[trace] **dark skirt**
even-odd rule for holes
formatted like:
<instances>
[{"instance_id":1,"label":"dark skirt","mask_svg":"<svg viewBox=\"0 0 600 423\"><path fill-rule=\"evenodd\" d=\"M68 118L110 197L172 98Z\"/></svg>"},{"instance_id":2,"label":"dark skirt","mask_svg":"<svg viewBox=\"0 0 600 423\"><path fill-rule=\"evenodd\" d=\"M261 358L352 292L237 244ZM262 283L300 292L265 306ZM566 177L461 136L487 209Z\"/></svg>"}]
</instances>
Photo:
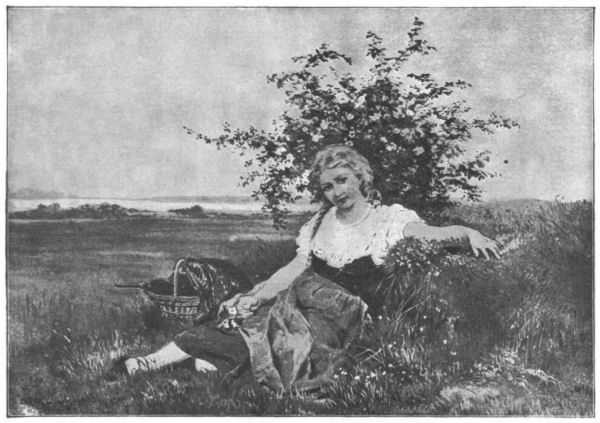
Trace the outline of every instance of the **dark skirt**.
<instances>
[{"instance_id":1,"label":"dark skirt","mask_svg":"<svg viewBox=\"0 0 600 423\"><path fill-rule=\"evenodd\" d=\"M242 363L249 356L255 381L276 391L303 391L321 388L332 382L335 370L344 362L353 343L359 339L365 325L367 307L360 297L350 294L345 288L309 268L293 281L289 288L282 292L270 303L266 304L245 320L236 332L228 332L217 327L216 322L211 322L186 331L176 337L175 342L184 351L192 356L208 360L212 358L224 359L233 363Z\"/></svg>"}]
</instances>

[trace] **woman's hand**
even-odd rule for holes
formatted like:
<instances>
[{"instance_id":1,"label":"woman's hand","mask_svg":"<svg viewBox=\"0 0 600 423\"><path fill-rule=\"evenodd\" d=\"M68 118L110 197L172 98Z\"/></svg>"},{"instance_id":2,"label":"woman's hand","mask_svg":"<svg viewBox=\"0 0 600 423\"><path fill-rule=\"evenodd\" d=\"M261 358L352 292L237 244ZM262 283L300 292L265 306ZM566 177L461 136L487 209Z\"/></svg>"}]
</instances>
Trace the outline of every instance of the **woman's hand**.
<instances>
[{"instance_id":1,"label":"woman's hand","mask_svg":"<svg viewBox=\"0 0 600 423\"><path fill-rule=\"evenodd\" d=\"M260 306L260 300L255 296L249 295L241 296L236 306L238 314L242 317L245 317L254 313Z\"/></svg>"},{"instance_id":2,"label":"woman's hand","mask_svg":"<svg viewBox=\"0 0 600 423\"><path fill-rule=\"evenodd\" d=\"M253 313L260 306L260 302L258 298L252 295L240 293L233 297L228 300L224 301L219 307L218 316L221 316L225 310L230 316L236 315L240 315L241 317L245 317Z\"/></svg>"},{"instance_id":3,"label":"woman's hand","mask_svg":"<svg viewBox=\"0 0 600 423\"><path fill-rule=\"evenodd\" d=\"M242 293L238 293L231 298L221 303L219 307L218 313L217 316L221 316L225 310L229 315L232 310L234 310L237 308L237 304L240 298L243 294Z\"/></svg>"},{"instance_id":4,"label":"woman's hand","mask_svg":"<svg viewBox=\"0 0 600 423\"><path fill-rule=\"evenodd\" d=\"M497 258L499 259L500 255L498 251L498 244L493 240L484 236L480 232L471 229L467 232L467 236L472 250L475 256L478 257L480 251L486 259L489 259L488 250Z\"/></svg>"}]
</instances>

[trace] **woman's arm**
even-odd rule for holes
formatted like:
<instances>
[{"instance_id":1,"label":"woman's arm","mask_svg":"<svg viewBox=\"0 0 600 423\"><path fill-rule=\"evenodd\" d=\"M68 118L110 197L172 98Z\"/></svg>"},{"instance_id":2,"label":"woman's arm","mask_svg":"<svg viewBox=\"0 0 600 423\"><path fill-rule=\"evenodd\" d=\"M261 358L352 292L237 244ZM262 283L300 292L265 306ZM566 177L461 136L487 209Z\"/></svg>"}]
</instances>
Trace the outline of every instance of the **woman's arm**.
<instances>
[{"instance_id":1,"label":"woman's arm","mask_svg":"<svg viewBox=\"0 0 600 423\"><path fill-rule=\"evenodd\" d=\"M473 229L458 225L443 227L430 226L421 222L411 222L406 225L403 232L405 237L412 237L422 239L429 241L441 241L452 240L463 241L468 240L475 257L479 256L480 251L486 259L489 259L488 250L498 258L500 257L497 243L493 240L484 236L479 232Z\"/></svg>"},{"instance_id":2,"label":"woman's arm","mask_svg":"<svg viewBox=\"0 0 600 423\"><path fill-rule=\"evenodd\" d=\"M281 291L287 288L295 278L301 274L307 267L307 258L297 254L290 262L278 270L268 279L258 284L246 294L254 296L263 301L267 301L273 298Z\"/></svg>"},{"instance_id":3,"label":"woman's arm","mask_svg":"<svg viewBox=\"0 0 600 423\"><path fill-rule=\"evenodd\" d=\"M275 297L278 293L287 288L295 278L301 274L307 267L307 257L300 255L296 255L296 257L287 264L278 270L268 279L254 286L253 289L244 294L239 294L221 304L218 314L220 315L224 310L230 307L234 307L243 313L248 312L252 312L258 308L264 303Z\"/></svg>"}]
</instances>

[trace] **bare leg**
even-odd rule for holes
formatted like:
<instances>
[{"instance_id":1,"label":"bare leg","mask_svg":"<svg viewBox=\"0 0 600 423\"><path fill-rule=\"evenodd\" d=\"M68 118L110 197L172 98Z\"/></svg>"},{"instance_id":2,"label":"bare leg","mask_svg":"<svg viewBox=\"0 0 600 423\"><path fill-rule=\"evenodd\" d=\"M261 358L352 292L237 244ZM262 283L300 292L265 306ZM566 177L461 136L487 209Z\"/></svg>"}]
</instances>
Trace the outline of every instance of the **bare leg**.
<instances>
[{"instance_id":1,"label":"bare leg","mask_svg":"<svg viewBox=\"0 0 600 423\"><path fill-rule=\"evenodd\" d=\"M148 355L141 357L136 357L130 358L125 361L127 372L131 375L139 371L148 371L157 370L166 366L180 363L193 357L186 353L177 346L174 342L170 342L157 351ZM199 359L195 359L194 366L197 371L201 372L212 371L217 371L216 367L207 361Z\"/></svg>"}]
</instances>

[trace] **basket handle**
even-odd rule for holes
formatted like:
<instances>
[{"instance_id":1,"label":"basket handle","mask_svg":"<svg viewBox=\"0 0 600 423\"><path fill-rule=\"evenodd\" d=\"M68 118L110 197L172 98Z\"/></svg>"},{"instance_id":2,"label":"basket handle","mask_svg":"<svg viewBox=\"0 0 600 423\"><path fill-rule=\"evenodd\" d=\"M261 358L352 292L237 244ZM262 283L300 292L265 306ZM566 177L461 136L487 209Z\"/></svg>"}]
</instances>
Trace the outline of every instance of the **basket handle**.
<instances>
[{"instance_id":1,"label":"basket handle","mask_svg":"<svg viewBox=\"0 0 600 423\"><path fill-rule=\"evenodd\" d=\"M185 263L185 259L179 259L176 263L174 268L173 277L173 283L174 287L173 296L175 299L178 295L178 275L180 266Z\"/></svg>"}]
</instances>

